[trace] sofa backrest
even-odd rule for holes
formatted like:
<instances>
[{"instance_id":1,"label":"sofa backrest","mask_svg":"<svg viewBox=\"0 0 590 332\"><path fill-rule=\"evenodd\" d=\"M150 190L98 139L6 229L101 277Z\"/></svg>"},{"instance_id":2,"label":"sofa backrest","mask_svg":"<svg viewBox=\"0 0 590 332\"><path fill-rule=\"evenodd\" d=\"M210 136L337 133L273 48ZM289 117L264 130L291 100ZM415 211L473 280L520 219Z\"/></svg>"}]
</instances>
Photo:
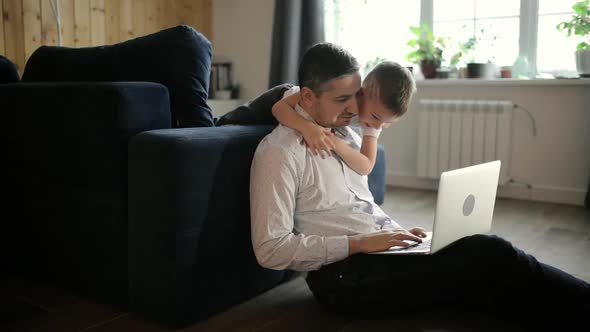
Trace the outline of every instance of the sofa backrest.
<instances>
[{"instance_id":1,"label":"sofa backrest","mask_svg":"<svg viewBox=\"0 0 590 332\"><path fill-rule=\"evenodd\" d=\"M169 89L172 127L204 127L213 126L213 119L211 110L207 104L212 51L211 42L203 35L188 25L180 25L118 44L95 47L74 48L51 46L42 46L33 53L27 62L22 78L22 82L73 81L145 81L161 83Z\"/></svg>"},{"instance_id":2,"label":"sofa backrest","mask_svg":"<svg viewBox=\"0 0 590 332\"><path fill-rule=\"evenodd\" d=\"M7 58L1 55L0 56L0 84L10 83L14 83L20 80L18 72L16 65Z\"/></svg>"}]
</instances>

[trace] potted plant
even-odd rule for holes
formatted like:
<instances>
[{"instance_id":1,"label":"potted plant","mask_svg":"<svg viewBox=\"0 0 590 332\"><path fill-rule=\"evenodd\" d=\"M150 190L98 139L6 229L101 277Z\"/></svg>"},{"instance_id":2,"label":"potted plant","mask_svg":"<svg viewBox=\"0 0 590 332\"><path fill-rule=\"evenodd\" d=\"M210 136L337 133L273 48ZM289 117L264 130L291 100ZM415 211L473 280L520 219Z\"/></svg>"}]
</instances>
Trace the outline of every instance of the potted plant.
<instances>
[{"instance_id":1,"label":"potted plant","mask_svg":"<svg viewBox=\"0 0 590 332\"><path fill-rule=\"evenodd\" d=\"M486 54L482 50L484 46L488 46L488 49L493 48L497 37L495 36L486 35L485 31L483 28L479 30L477 35L469 38L466 42L461 44L460 49L462 50L462 54L466 55L468 59L466 64L467 78L479 78L490 79L494 78L495 64L490 60L494 57Z\"/></svg>"},{"instance_id":2,"label":"potted plant","mask_svg":"<svg viewBox=\"0 0 590 332\"><path fill-rule=\"evenodd\" d=\"M576 58L576 69L581 77L590 77L590 0L587 0L576 3L572 7L575 13L572 17L570 21L559 23L556 28L561 31L566 31L569 38L572 34L581 36L585 39L578 44L575 52Z\"/></svg>"},{"instance_id":3,"label":"potted plant","mask_svg":"<svg viewBox=\"0 0 590 332\"><path fill-rule=\"evenodd\" d=\"M465 42L460 42L456 43L454 48L452 49L457 51L450 57L449 61L449 65L452 71L456 72L460 71L458 67L462 64L461 68L462 66L464 68L469 61L464 59L471 57L472 60L473 56L471 55L475 45L476 40L473 36ZM460 74L459 77L463 77Z\"/></svg>"},{"instance_id":4,"label":"potted plant","mask_svg":"<svg viewBox=\"0 0 590 332\"><path fill-rule=\"evenodd\" d=\"M443 60L443 51L445 47L445 42L444 38L435 38L430 28L425 24L420 27L410 27L410 31L414 34L415 38L409 40L407 44L414 49L406 56L407 60L419 66L425 78L428 79L435 78L437 74L437 70L440 66Z\"/></svg>"}]
</instances>

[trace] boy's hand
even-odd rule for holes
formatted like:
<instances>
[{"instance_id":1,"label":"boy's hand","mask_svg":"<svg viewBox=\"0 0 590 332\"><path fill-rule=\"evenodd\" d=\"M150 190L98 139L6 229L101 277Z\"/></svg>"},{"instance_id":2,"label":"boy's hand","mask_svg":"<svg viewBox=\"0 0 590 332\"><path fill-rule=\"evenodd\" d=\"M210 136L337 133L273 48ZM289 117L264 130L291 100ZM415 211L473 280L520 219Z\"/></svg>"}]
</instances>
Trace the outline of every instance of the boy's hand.
<instances>
[{"instance_id":1,"label":"boy's hand","mask_svg":"<svg viewBox=\"0 0 590 332\"><path fill-rule=\"evenodd\" d=\"M324 152L327 156L331 156L331 150L335 149L335 146L330 138L334 135L333 134L330 129L322 127L318 125L312 125L309 129L302 133L305 141L307 145L313 154L314 155L320 155L324 160L325 158Z\"/></svg>"}]
</instances>

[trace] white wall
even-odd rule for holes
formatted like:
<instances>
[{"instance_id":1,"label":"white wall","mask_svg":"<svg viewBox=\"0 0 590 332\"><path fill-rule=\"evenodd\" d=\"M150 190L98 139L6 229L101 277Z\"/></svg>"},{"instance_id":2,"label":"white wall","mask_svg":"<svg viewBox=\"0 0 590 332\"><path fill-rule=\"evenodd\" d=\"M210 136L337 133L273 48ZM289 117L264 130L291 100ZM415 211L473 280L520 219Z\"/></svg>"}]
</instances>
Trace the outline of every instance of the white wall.
<instances>
[{"instance_id":1,"label":"white wall","mask_svg":"<svg viewBox=\"0 0 590 332\"><path fill-rule=\"evenodd\" d=\"M422 98L433 98L510 100L529 110L536 120L537 136L533 136L531 120L524 111L516 110L514 114L511 164L509 173L515 180L530 184L532 188L516 184L509 184L498 189L498 196L572 204L583 205L590 176L590 82L551 80L553 81L507 82L481 82L423 81L418 83L418 92L413 101L409 112L393 126L382 133L380 141L386 147L388 184L418 188L436 188L437 182L416 177L417 161L418 117L416 110L418 100Z\"/></svg>"},{"instance_id":2,"label":"white wall","mask_svg":"<svg viewBox=\"0 0 590 332\"><path fill-rule=\"evenodd\" d=\"M523 111L517 111L514 116L513 147L510 175L516 180L529 183L533 188L515 184L500 187L498 192L499 196L581 205L586 194L590 173L590 83L583 85L563 81L519 83L515 82L475 82L463 83L424 81L418 84L419 91L414 101L427 98L508 99L528 109L536 119L537 137L533 136L529 118ZM234 62L235 76L242 85L242 99L252 99L267 89L269 73L274 0L213 0L213 53L223 55ZM417 136L418 126L416 112L411 111L392 127L384 131L380 140L386 148L387 160L387 179L389 185L421 188L436 188L436 182L423 180L416 177L417 147Z\"/></svg>"},{"instance_id":3,"label":"white wall","mask_svg":"<svg viewBox=\"0 0 590 332\"><path fill-rule=\"evenodd\" d=\"M272 27L274 11L274 0L213 0L212 4L213 18L213 35L212 42L214 55L222 55L233 62L235 78L241 86L241 94L240 99L247 100L252 99L268 89L268 85L270 66L270 55L272 35Z\"/></svg>"}]
</instances>

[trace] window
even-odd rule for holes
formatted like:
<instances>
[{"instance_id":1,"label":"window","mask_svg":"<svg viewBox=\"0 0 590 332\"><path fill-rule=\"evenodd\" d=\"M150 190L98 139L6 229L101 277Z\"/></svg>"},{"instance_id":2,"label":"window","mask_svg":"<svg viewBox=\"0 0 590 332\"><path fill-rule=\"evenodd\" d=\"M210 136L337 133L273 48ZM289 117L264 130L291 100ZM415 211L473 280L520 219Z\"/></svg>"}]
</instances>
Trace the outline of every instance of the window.
<instances>
[{"instance_id":1,"label":"window","mask_svg":"<svg viewBox=\"0 0 590 332\"><path fill-rule=\"evenodd\" d=\"M527 56L532 68L544 77L561 76L576 76L574 51L581 40L578 36L567 37L565 33L557 30L556 25L560 22L569 20L573 12L572 7L578 0L427 0L416 1L366 0L326 0L325 4L326 16L326 40L341 45L357 57L361 65L369 67L382 58L410 65L405 58L411 49L405 44L412 36L409 30L409 26L418 26L423 23L431 26L436 37L450 37L449 48L445 53L448 57L455 52L459 44L467 41L472 36L478 40L475 49L469 57L461 59L463 63L469 60L480 62L493 61L497 66L513 65L518 56Z\"/></svg>"},{"instance_id":2,"label":"window","mask_svg":"<svg viewBox=\"0 0 590 332\"><path fill-rule=\"evenodd\" d=\"M500 66L513 64L519 53L519 41L517 32L519 28L520 2L513 0L433 0L433 31L436 37L453 37L451 43L456 44L460 42L465 42L471 37L476 38L477 42L472 56L468 59L462 59L466 61L485 62L491 61Z\"/></svg>"},{"instance_id":3,"label":"window","mask_svg":"<svg viewBox=\"0 0 590 332\"><path fill-rule=\"evenodd\" d=\"M406 44L412 35L408 27L420 25L420 1L405 1L400 7L400 1L382 0L326 0L325 5L326 19L325 24L327 41L336 43L351 52L358 60L362 68L371 68L377 57L406 64L406 54L410 53L410 48Z\"/></svg>"},{"instance_id":4,"label":"window","mask_svg":"<svg viewBox=\"0 0 590 332\"><path fill-rule=\"evenodd\" d=\"M572 6L581 0L539 0L538 27L537 60L537 67L539 72L551 73L555 76L576 76L575 56L574 52L578 43L584 39L580 36L573 36L567 37L566 33L556 29L557 24L564 21L569 21L573 13Z\"/></svg>"}]
</instances>

